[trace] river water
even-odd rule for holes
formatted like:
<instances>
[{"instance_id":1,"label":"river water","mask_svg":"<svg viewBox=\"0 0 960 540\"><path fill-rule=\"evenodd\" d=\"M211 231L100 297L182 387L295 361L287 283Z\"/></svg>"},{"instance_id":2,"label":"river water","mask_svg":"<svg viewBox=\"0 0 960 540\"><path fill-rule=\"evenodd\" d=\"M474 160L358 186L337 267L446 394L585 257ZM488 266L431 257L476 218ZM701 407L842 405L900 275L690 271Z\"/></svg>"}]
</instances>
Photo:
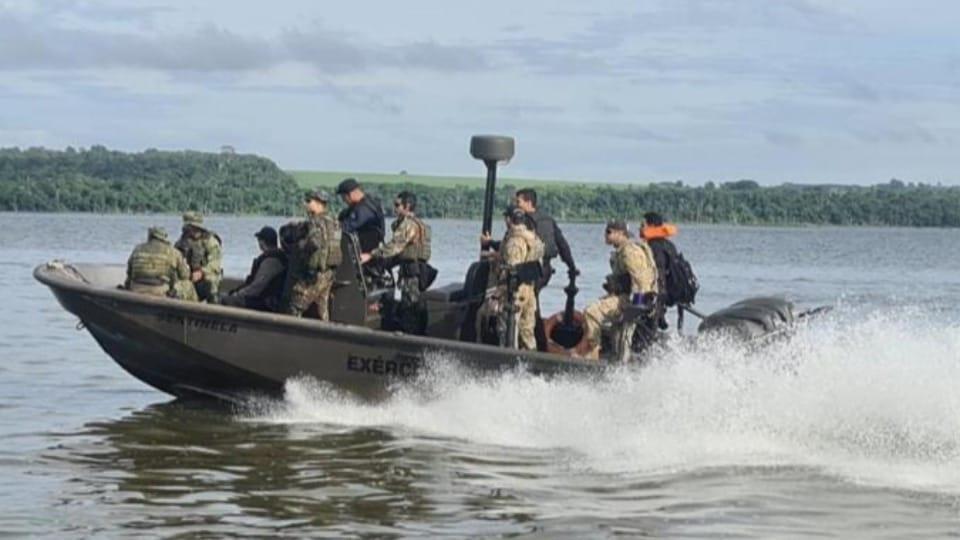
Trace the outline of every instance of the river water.
<instances>
[{"instance_id":1,"label":"river water","mask_svg":"<svg viewBox=\"0 0 960 540\"><path fill-rule=\"evenodd\" d=\"M254 404L242 412L178 403L125 374L31 276L33 266L55 258L88 262L122 262L152 223L178 229L176 216L0 215L0 359L0 534L15 537L409 537L518 536L584 538L613 536L779 538L809 537L940 538L960 532L960 244L957 230L684 226L677 243L694 265L702 284L698 306L708 312L749 295L783 293L804 308L830 303L837 308L787 341L759 351L724 342L672 348L641 371L614 372L604 378L544 380L516 373L478 382L451 367L433 380L429 400L423 392L402 392L386 404L362 404L333 394L309 381L290 381L285 400ZM478 225L459 221L433 222L439 282L457 280L474 254ZM563 226L583 271L580 303L598 296L607 261L601 225L571 224ZM244 274L256 249L253 232L281 218L213 217L207 220L226 240L226 267L229 274ZM556 279L544 296L545 311L560 309L562 279Z\"/></svg>"}]
</instances>

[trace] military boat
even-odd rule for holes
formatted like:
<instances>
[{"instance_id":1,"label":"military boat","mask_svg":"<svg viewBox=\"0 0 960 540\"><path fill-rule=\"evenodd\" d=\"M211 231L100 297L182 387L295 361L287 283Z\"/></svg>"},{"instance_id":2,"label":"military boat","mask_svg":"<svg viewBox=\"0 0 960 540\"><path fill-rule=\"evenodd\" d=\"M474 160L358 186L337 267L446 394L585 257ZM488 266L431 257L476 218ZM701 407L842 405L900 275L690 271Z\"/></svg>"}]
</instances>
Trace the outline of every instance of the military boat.
<instances>
[{"instance_id":1,"label":"military boat","mask_svg":"<svg viewBox=\"0 0 960 540\"><path fill-rule=\"evenodd\" d=\"M97 265L56 261L37 266L33 276L50 288L61 305L76 316L107 354L130 374L153 387L177 397L237 400L256 394L282 397L285 382L304 375L361 398L383 399L399 384L414 379L432 362L455 362L468 369L486 373L521 369L537 374L596 373L612 363L625 360L627 347L614 344L599 361L583 359L573 354L581 335L573 308L574 284L568 286L567 313L560 325L552 331L550 352L529 351L477 342L476 317L486 289L490 263L480 259L469 266L464 281L426 290L427 320L425 335L412 335L389 329L383 307L395 296L392 288L369 280L360 261L360 251L355 236L343 235L343 262L336 272L329 322L205 303L196 303L134 293L121 288L125 275L125 265ZM781 298L751 298L704 318L702 331L729 331L744 339L757 340L791 328L795 319L792 304ZM500 136L473 136L470 153L488 166L482 231L491 231L497 164L513 157L514 139ZM222 287L229 290L239 280L227 278Z\"/></svg>"}]
</instances>

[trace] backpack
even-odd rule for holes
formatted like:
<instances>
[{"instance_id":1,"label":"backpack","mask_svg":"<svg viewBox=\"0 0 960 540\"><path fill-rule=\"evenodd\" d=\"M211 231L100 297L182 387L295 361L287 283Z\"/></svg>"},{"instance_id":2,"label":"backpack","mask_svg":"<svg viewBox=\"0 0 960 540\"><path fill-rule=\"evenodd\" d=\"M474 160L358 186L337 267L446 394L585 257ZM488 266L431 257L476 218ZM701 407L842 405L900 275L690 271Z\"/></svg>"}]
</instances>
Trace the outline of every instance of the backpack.
<instances>
[{"instance_id":1,"label":"backpack","mask_svg":"<svg viewBox=\"0 0 960 540\"><path fill-rule=\"evenodd\" d=\"M324 247L327 252L327 265L331 268L336 268L342 263L341 230L339 223L327 217L324 221L325 225L324 232Z\"/></svg>"},{"instance_id":2,"label":"backpack","mask_svg":"<svg viewBox=\"0 0 960 540\"><path fill-rule=\"evenodd\" d=\"M694 304L696 295L699 289L699 283L693 271L691 266L681 253L676 252L669 257L668 264L669 270L667 274L665 282L667 295L666 303L669 307L677 304L686 305Z\"/></svg>"}]
</instances>

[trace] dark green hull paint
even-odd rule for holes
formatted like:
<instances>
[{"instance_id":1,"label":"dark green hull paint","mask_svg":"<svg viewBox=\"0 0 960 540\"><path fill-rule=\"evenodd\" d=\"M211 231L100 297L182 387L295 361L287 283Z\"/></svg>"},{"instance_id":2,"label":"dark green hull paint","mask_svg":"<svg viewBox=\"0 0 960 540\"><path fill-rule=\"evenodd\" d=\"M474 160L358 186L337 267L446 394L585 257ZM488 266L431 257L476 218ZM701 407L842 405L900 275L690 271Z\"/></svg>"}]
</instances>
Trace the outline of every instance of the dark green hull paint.
<instances>
[{"instance_id":1,"label":"dark green hull paint","mask_svg":"<svg viewBox=\"0 0 960 540\"><path fill-rule=\"evenodd\" d=\"M115 287L122 281L124 268L116 265L53 265L41 265L34 270L35 278L50 288L64 308L78 317L108 355L133 376L162 391L180 397L209 397L231 401L252 394L281 396L286 380L306 375L363 398L383 399L397 383L416 377L426 366L449 362L482 372L497 372L520 368L540 375L568 372L601 372L603 364L544 353L508 350L493 346L373 330L366 328L215 305L191 303L136 294Z\"/></svg>"}]
</instances>

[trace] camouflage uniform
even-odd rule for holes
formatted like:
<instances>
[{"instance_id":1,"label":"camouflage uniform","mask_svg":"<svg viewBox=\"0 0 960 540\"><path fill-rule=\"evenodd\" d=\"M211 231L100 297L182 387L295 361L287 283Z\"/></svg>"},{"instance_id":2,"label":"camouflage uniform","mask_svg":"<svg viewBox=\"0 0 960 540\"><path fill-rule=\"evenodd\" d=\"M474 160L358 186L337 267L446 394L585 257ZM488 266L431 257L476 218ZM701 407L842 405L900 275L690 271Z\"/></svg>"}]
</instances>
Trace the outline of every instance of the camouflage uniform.
<instances>
[{"instance_id":1,"label":"camouflage uniform","mask_svg":"<svg viewBox=\"0 0 960 540\"><path fill-rule=\"evenodd\" d=\"M421 303L420 268L418 263L429 261L431 254L431 234L429 226L414 215L408 215L394 221L391 227L393 232L390 242L376 249L370 254L374 257L384 259L396 259L400 266L398 277L398 287L401 292L401 306L403 319L418 319L423 309ZM403 323L404 331L408 331L419 324Z\"/></svg>"},{"instance_id":2,"label":"camouflage uniform","mask_svg":"<svg viewBox=\"0 0 960 540\"><path fill-rule=\"evenodd\" d=\"M183 255L168 242L166 231L156 227L150 227L148 234L148 242L137 245L128 259L126 280L123 287L134 292L155 296L168 296L196 302L197 298L189 279L190 272Z\"/></svg>"},{"instance_id":3,"label":"camouflage uniform","mask_svg":"<svg viewBox=\"0 0 960 540\"><path fill-rule=\"evenodd\" d=\"M544 254L544 244L535 233L523 225L515 225L510 228L500 247L500 263L498 273L498 284L492 295L488 296L480 312L482 316L497 315L497 328L503 344L513 343L512 336L506 335L509 312L502 307L508 296L508 274L511 268L524 263L542 261ZM521 349L536 350L537 346L535 336L536 306L536 294L533 283L520 283L514 293L514 316L516 317L517 345Z\"/></svg>"},{"instance_id":4,"label":"camouflage uniform","mask_svg":"<svg viewBox=\"0 0 960 540\"><path fill-rule=\"evenodd\" d=\"M204 227L202 216L196 212L185 212L183 216L184 230L180 238L174 246L183 254L192 273L199 270L203 273L200 280L194 283L197 295L201 300L208 301L214 299L218 295L223 273L222 268L222 243L218 235ZM199 229L202 233L199 238L193 238L189 233L190 228Z\"/></svg>"},{"instance_id":5,"label":"camouflage uniform","mask_svg":"<svg viewBox=\"0 0 960 540\"><path fill-rule=\"evenodd\" d=\"M291 281L285 304L287 313L299 317L310 308L311 304L317 305L320 320L329 320L329 298L334 279L335 269L339 263L340 241L340 225L327 215L310 216L305 223L307 232L302 239L298 240L294 248L295 254L291 259L289 268Z\"/></svg>"},{"instance_id":6,"label":"camouflage uniform","mask_svg":"<svg viewBox=\"0 0 960 540\"><path fill-rule=\"evenodd\" d=\"M615 290L588 307L585 311L585 337L593 347L588 356L598 359L601 336L601 325L607 321L615 321L621 317L625 308L631 303L631 296L635 293L657 293L657 270L650 248L645 242L636 243L628 241L611 253L610 264L612 272L608 277L608 283L615 284L629 275L630 286L629 290Z\"/></svg>"}]
</instances>

